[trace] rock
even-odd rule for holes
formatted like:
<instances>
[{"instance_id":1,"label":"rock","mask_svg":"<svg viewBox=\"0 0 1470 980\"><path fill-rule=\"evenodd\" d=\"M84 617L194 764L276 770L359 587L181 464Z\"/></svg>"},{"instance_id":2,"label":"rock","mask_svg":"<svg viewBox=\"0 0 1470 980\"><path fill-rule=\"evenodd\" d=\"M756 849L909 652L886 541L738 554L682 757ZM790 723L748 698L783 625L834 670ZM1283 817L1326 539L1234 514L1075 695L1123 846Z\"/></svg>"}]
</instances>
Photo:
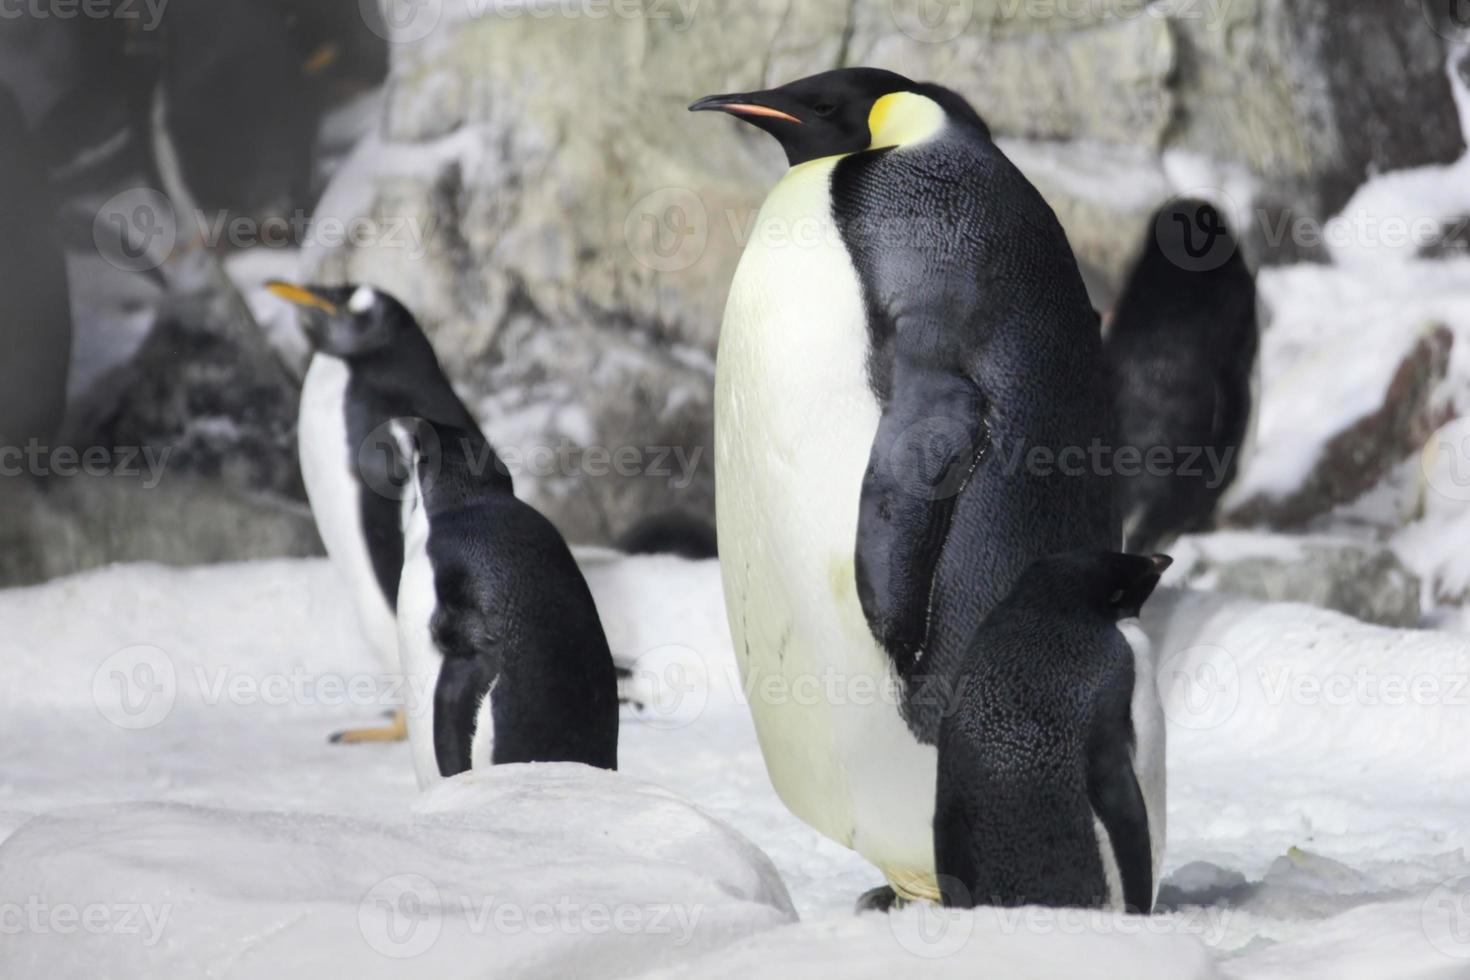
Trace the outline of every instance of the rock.
<instances>
[{"instance_id":1,"label":"rock","mask_svg":"<svg viewBox=\"0 0 1470 980\"><path fill-rule=\"evenodd\" d=\"M1386 347L1320 348L1317 357L1274 385L1268 377L1261 426L1262 448L1271 452L1249 461L1249 467L1233 490L1224 523L1233 526L1299 527L1336 506L1353 500L1379 484L1396 465L1418 450L1451 410L1441 402L1439 387L1447 376L1454 336L1444 325L1433 325L1419 332L1411 345L1391 334L1376 339ZM1374 377L1367 379L1332 354L1343 349ZM1333 391L1356 408L1345 412L1330 410ZM1396 363L1376 358L1407 346ZM1278 433L1295 428L1299 439L1277 438ZM1264 344L1268 350L1277 338L1268 334Z\"/></svg>"},{"instance_id":2,"label":"rock","mask_svg":"<svg viewBox=\"0 0 1470 980\"><path fill-rule=\"evenodd\" d=\"M985 0L927 8L914 1L801 4L759 1L658 8L661 15L541 18L445 5L440 21L396 46L382 129L329 189L318 222L362 222L367 235L311 251L306 275L327 280L366 280L399 295L422 319L451 374L496 441L530 454L581 459L587 448L642 454L634 475L593 473L582 463L522 474L522 491L575 541L607 543L651 513L677 509L708 519L712 512L713 468L699 464L681 484L643 473L664 446L709 456L713 357L726 291L760 201L784 167L778 149L759 133L726 120L688 117L683 108L697 95L766 86L839 65L874 64L949 84L970 98L1059 212L1101 304L1117 290L1154 206L1177 191L1216 188L1239 206L1252 258L1296 257L1295 243L1258 227L1288 213L1323 220L1368 171L1452 159L1462 147L1440 38L1397 3L1330 15L1327 0L1266 0L1174 7L1119 0L1063 8ZM563 66L556 85L542 82L550 63Z\"/></svg>"},{"instance_id":3,"label":"rock","mask_svg":"<svg viewBox=\"0 0 1470 980\"><path fill-rule=\"evenodd\" d=\"M129 462L123 452L112 457L116 467L137 470L139 476L101 475L54 476L45 480L9 477L0 481L0 587L26 585L113 563L147 561L179 566L280 556L305 557L323 553L313 519L305 505L262 494L253 495L229 488L214 480L171 474L168 457L140 456ZM154 467L162 465L161 479L154 481Z\"/></svg>"},{"instance_id":4,"label":"rock","mask_svg":"<svg viewBox=\"0 0 1470 980\"><path fill-rule=\"evenodd\" d=\"M1263 533L1221 532L1213 534L1182 537L1170 551L1177 561L1168 576L1170 582L1273 602L1299 602L1344 613L1365 622L1398 627L1415 627L1420 621L1420 582L1389 547L1375 543L1322 536L1293 537Z\"/></svg>"},{"instance_id":5,"label":"rock","mask_svg":"<svg viewBox=\"0 0 1470 980\"><path fill-rule=\"evenodd\" d=\"M0 939L0 956L15 974L77 979L100 975L278 977L334 974L356 978L630 976L685 961L796 918L788 896L768 858L735 831L667 791L622 775L570 764L504 766L463 775L435 789L405 818L376 821L306 813L266 813L156 803L95 805L38 816L0 845L1 897L11 908L131 909L134 928L8 930Z\"/></svg>"}]
</instances>

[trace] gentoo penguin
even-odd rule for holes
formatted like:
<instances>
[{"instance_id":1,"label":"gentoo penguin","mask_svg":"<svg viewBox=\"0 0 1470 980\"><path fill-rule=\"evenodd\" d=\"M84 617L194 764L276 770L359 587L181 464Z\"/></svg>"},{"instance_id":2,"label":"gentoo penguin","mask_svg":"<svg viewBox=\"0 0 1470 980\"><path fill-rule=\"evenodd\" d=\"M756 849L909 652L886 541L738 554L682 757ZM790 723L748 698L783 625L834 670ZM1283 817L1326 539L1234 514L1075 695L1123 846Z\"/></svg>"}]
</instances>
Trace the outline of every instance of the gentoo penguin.
<instances>
[{"instance_id":1,"label":"gentoo penguin","mask_svg":"<svg viewBox=\"0 0 1470 980\"><path fill-rule=\"evenodd\" d=\"M484 437L475 431L423 421L406 427L405 444L413 447L412 486L404 507L405 556L398 602L399 637L409 694L408 730L420 786L472 768L501 763L558 761L617 768L618 693L613 661L592 595L565 541L549 521L514 495L512 481Z\"/></svg>"},{"instance_id":2,"label":"gentoo penguin","mask_svg":"<svg viewBox=\"0 0 1470 980\"><path fill-rule=\"evenodd\" d=\"M1134 620L1171 559L1082 550L1041 559L1028 569L974 637L974 654L950 681L954 699L941 724L935 816L935 865L947 905L1093 907L1150 912L1156 892L1165 836L1164 721L1149 644Z\"/></svg>"},{"instance_id":3,"label":"gentoo penguin","mask_svg":"<svg viewBox=\"0 0 1470 980\"><path fill-rule=\"evenodd\" d=\"M1120 447L1136 449L1140 463L1125 470L1119 458L1117 492L1127 550L1144 553L1168 546L1178 534L1210 529L1218 502L1232 482L1252 424L1258 335L1255 283L1224 218L1214 206L1200 200L1178 199L1156 212L1144 246L1116 310L1103 348L1116 386L1115 415Z\"/></svg>"},{"instance_id":4,"label":"gentoo penguin","mask_svg":"<svg viewBox=\"0 0 1470 980\"><path fill-rule=\"evenodd\" d=\"M1111 437L1097 322L1064 231L1042 197L995 145L981 117L955 92L875 69L842 69L765 91L706 97L689 108L730 113L776 137L791 167L764 202L730 289L716 361L717 530L730 626L770 777L786 805L810 825L877 864L894 889L873 892L873 905L893 896L939 898L933 875L932 808L941 699L928 694L926 681L968 654L970 636L1033 559L1080 547L1118 547L1109 483L1084 462L1088 445ZM803 689L826 678L839 686L828 698L764 697L758 692Z\"/></svg>"},{"instance_id":5,"label":"gentoo penguin","mask_svg":"<svg viewBox=\"0 0 1470 980\"><path fill-rule=\"evenodd\" d=\"M351 593L363 632L387 671L399 673L396 608L403 557L402 509L408 466L390 423L397 418L431 417L478 435L478 425L451 387L428 340L412 315L393 296L365 285L308 288L273 282L269 291L303 309L303 323L314 349L303 387L297 435L303 480L324 547ZM399 740L407 736L401 710L391 726L347 731L332 738L344 742Z\"/></svg>"}]
</instances>

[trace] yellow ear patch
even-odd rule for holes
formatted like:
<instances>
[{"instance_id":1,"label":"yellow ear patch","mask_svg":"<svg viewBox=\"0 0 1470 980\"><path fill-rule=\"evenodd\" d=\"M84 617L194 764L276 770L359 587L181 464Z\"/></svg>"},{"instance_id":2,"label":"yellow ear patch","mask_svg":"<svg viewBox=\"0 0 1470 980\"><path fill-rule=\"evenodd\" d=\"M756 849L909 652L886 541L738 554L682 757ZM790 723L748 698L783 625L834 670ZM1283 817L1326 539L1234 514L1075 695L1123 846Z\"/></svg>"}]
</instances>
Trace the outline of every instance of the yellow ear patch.
<instances>
[{"instance_id":1,"label":"yellow ear patch","mask_svg":"<svg viewBox=\"0 0 1470 980\"><path fill-rule=\"evenodd\" d=\"M937 103L927 97L910 92L887 94L876 101L869 114L870 149L910 145L933 137L946 123L946 113Z\"/></svg>"}]
</instances>

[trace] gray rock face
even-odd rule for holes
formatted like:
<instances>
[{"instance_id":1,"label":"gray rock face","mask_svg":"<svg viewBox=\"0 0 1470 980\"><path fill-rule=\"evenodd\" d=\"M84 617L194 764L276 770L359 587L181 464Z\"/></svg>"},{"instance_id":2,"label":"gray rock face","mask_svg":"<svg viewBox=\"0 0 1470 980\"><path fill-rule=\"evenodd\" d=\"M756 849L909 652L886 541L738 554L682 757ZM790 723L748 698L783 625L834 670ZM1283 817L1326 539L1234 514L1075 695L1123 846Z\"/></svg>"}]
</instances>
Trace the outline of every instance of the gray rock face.
<instances>
[{"instance_id":1,"label":"gray rock face","mask_svg":"<svg viewBox=\"0 0 1470 980\"><path fill-rule=\"evenodd\" d=\"M1369 542L1317 536L1300 537L1232 532L1181 538L1172 550L1178 567L1170 572L1171 581L1273 602L1299 602L1341 612L1366 622L1397 627L1415 627L1420 621L1420 581L1388 547Z\"/></svg>"},{"instance_id":2,"label":"gray rock face","mask_svg":"<svg viewBox=\"0 0 1470 980\"><path fill-rule=\"evenodd\" d=\"M27 585L113 563L145 561L182 565L285 556L302 557L323 554L313 519L304 504L293 504L269 495L249 495L222 485L219 481L168 473L169 459L162 459L161 479L155 482L147 462L137 461L138 476L79 476L35 481L23 478L0 479L0 587Z\"/></svg>"},{"instance_id":3,"label":"gray rock face","mask_svg":"<svg viewBox=\"0 0 1470 980\"><path fill-rule=\"evenodd\" d=\"M519 486L576 541L606 542L656 510L711 515L713 475L709 457L712 363L726 290L764 194L784 168L778 149L764 135L725 119L687 117L683 107L700 94L762 87L840 65L873 64L951 85L969 97L1054 204L1101 297L1116 289L1154 205L1176 191L1223 190L1244 210L1274 222L1283 210L1324 218L1370 170L1453 159L1462 149L1442 41L1412 3L1383 0L1345 11L1324 1L1253 0L1173 5L1114 0L1085 4L1019 4L990 0L927 6L915 0L814 4L707 1L692 9L662 5L639 17L447 16L425 39L397 46L380 138L344 172L331 219L364 219L378 234L314 253L312 269L319 278L368 280L399 295L422 318L454 378L497 442L534 456L596 449L640 454L645 466L665 446L703 457L682 486L645 473L599 475L583 464L520 474ZM1293 255L1291 243L1246 227L1257 254ZM411 247L389 240L394 227L413 231Z\"/></svg>"}]
</instances>

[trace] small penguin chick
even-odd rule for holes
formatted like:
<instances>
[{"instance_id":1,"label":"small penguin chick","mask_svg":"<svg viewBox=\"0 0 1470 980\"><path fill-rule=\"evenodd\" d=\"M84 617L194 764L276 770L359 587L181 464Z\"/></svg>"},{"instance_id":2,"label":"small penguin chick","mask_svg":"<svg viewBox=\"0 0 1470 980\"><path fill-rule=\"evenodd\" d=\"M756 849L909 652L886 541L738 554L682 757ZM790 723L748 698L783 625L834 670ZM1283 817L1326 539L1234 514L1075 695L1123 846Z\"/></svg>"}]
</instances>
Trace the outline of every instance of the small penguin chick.
<instances>
[{"instance_id":1,"label":"small penguin chick","mask_svg":"<svg viewBox=\"0 0 1470 980\"><path fill-rule=\"evenodd\" d=\"M941 722L935 824L935 866L946 905L1109 907L1145 912L1152 908L1164 836L1163 726L1152 670L1117 625L1138 614L1171 559L1085 550L1047 557L1032 564L977 632L967 664L951 681L955 700Z\"/></svg>"},{"instance_id":2,"label":"small penguin chick","mask_svg":"<svg viewBox=\"0 0 1470 980\"><path fill-rule=\"evenodd\" d=\"M399 644L409 682L409 736L420 785L485 765L520 762L566 761L613 769L617 766L618 692L612 656L590 591L562 535L538 511L515 497L510 477L482 434L433 421L418 421L404 427L412 446L412 489L404 507L404 564L398 603Z\"/></svg>"}]
</instances>

